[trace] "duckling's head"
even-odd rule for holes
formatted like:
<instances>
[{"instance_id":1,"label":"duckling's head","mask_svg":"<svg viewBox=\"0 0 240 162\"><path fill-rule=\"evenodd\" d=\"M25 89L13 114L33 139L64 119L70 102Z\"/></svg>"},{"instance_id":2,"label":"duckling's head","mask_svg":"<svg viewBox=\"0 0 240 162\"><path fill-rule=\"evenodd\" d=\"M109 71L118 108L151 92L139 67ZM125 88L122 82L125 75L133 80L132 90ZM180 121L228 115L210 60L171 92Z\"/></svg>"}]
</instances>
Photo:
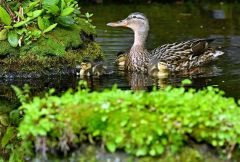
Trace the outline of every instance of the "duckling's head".
<instances>
[{"instance_id":1,"label":"duckling's head","mask_svg":"<svg viewBox=\"0 0 240 162\"><path fill-rule=\"evenodd\" d=\"M80 65L81 69L86 70L88 70L92 68L92 63L89 61L83 61Z\"/></svg>"},{"instance_id":2,"label":"duckling's head","mask_svg":"<svg viewBox=\"0 0 240 162\"><path fill-rule=\"evenodd\" d=\"M144 14L139 12L134 12L136 13L131 13L128 17L122 20L115 22L111 22L107 24L107 26L116 27L126 27L130 28L134 31L148 32L149 28L149 24L148 20Z\"/></svg>"},{"instance_id":3,"label":"duckling's head","mask_svg":"<svg viewBox=\"0 0 240 162\"><path fill-rule=\"evenodd\" d=\"M83 60L80 65L80 76L81 76L85 75L90 76L91 74L92 63L88 60Z\"/></svg>"}]
</instances>

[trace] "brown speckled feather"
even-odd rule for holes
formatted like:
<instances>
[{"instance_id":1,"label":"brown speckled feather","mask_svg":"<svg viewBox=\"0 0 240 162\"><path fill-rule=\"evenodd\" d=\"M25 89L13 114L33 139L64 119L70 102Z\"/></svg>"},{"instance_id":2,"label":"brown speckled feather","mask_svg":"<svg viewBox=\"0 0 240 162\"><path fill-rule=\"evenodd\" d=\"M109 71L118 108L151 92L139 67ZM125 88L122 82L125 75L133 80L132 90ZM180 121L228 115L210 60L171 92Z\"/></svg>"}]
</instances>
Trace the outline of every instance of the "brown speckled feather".
<instances>
[{"instance_id":1,"label":"brown speckled feather","mask_svg":"<svg viewBox=\"0 0 240 162\"><path fill-rule=\"evenodd\" d=\"M129 52L126 60L126 64L125 65L127 70L130 71L139 71L146 72L147 70L148 64L150 59L149 58L150 54L149 53L146 49L141 46L135 46L131 48L130 52Z\"/></svg>"},{"instance_id":2,"label":"brown speckled feather","mask_svg":"<svg viewBox=\"0 0 240 162\"><path fill-rule=\"evenodd\" d=\"M155 63L161 61L161 62L165 62L167 64L170 71L179 71L192 68L193 67L197 67L209 62L214 59L215 59L215 50L212 49L208 47L208 44L214 39L194 39L196 40L191 40L183 42L163 45L151 51L152 56L150 62L154 64Z\"/></svg>"}]
</instances>

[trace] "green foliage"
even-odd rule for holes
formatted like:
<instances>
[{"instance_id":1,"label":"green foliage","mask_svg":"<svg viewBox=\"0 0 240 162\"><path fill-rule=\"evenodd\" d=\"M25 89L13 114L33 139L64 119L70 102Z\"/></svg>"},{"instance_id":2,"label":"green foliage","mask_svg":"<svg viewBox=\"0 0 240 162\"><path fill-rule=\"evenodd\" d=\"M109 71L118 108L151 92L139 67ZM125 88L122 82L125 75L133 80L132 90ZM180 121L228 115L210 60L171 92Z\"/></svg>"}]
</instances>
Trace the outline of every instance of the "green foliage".
<instances>
[{"instance_id":1,"label":"green foliage","mask_svg":"<svg viewBox=\"0 0 240 162\"><path fill-rule=\"evenodd\" d=\"M8 41L12 47L17 47L18 45L18 38L19 40L18 35L15 31L11 31L9 32L8 33Z\"/></svg>"},{"instance_id":2,"label":"green foliage","mask_svg":"<svg viewBox=\"0 0 240 162\"><path fill-rule=\"evenodd\" d=\"M1 23L2 21L5 25L9 26L10 25L12 21L11 22L11 17L10 16L4 8L0 6L0 17Z\"/></svg>"},{"instance_id":3,"label":"green foliage","mask_svg":"<svg viewBox=\"0 0 240 162\"><path fill-rule=\"evenodd\" d=\"M111 90L105 90L102 92L91 92L85 87L86 83L81 83L77 92L68 91L60 96L53 95L54 91L53 89L42 98L35 96L31 102L23 102L21 107L24 111L25 115L19 127L19 134L24 142L31 140L34 144L36 138L43 137L47 137L46 145L51 149L59 148L64 152L74 144L86 141L92 142L97 141L101 141L111 153L118 149L122 149L126 152L138 156L150 155L151 156L161 155L167 151L175 152L180 150L190 138L200 142L204 142L215 147L223 150L231 148L235 145L240 143L240 125L239 121L240 109L239 105L231 98L223 97L223 92L211 87L197 91L193 89L186 91L182 87L178 88L167 87L165 90L153 90L152 92L138 91L134 92L130 90L126 91L120 90L115 87Z\"/></svg>"},{"instance_id":4,"label":"green foliage","mask_svg":"<svg viewBox=\"0 0 240 162\"><path fill-rule=\"evenodd\" d=\"M0 41L8 39L7 38L7 29L4 29L0 31Z\"/></svg>"},{"instance_id":5,"label":"green foliage","mask_svg":"<svg viewBox=\"0 0 240 162\"><path fill-rule=\"evenodd\" d=\"M1 140L1 146L4 148L9 142L13 137L14 139L14 132L15 134L14 129L13 127L8 127L6 132Z\"/></svg>"},{"instance_id":6,"label":"green foliage","mask_svg":"<svg viewBox=\"0 0 240 162\"><path fill-rule=\"evenodd\" d=\"M72 27L78 23L78 20L81 15L80 9L76 0L30 0L21 3L23 4L16 3L11 6L15 13L18 18L18 21L12 21L11 17L4 8L0 7L0 19L5 25L3 30L0 34L0 40L6 40L5 33L8 32L8 40L11 46L14 47L31 44L33 42L37 40L42 36L45 36L46 33L50 32L55 29L59 25L65 27ZM85 18L87 22L91 21L89 16ZM82 17L86 17L83 14Z\"/></svg>"}]
</instances>

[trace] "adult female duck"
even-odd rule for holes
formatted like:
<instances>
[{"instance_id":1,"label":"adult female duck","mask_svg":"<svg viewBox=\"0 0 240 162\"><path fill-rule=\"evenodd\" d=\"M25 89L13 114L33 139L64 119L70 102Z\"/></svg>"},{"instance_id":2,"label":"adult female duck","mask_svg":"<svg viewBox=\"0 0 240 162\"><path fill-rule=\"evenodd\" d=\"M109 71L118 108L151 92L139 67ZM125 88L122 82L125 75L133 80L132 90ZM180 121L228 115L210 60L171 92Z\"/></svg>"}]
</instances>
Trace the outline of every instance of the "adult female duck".
<instances>
[{"instance_id":1,"label":"adult female duck","mask_svg":"<svg viewBox=\"0 0 240 162\"><path fill-rule=\"evenodd\" d=\"M215 39L196 39L178 43L166 44L159 47L150 52L149 53L145 47L145 43L148 35L149 28L149 24L148 20L144 14L137 12L131 14L125 19L120 21L108 23L107 25L113 27L126 27L131 28L134 32L134 43L129 52L126 53L126 59L125 66L126 70L133 71L138 71L151 73L151 71L155 71L154 67L159 68L164 68L162 69L156 69L160 71L162 70L164 71L167 69L172 72L177 71L188 70L195 67L198 67L213 60L224 53L220 51L216 51L208 46L210 42ZM155 66L160 64L162 66Z\"/></svg>"}]
</instances>

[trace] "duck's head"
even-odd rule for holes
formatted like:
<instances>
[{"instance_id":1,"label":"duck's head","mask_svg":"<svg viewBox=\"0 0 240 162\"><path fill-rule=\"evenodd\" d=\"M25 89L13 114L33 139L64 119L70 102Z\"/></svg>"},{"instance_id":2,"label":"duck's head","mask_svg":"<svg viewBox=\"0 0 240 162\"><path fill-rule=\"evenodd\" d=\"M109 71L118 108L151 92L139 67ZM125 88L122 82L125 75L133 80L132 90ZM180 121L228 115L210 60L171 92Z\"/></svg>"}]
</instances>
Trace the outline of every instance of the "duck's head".
<instances>
[{"instance_id":1,"label":"duck's head","mask_svg":"<svg viewBox=\"0 0 240 162\"><path fill-rule=\"evenodd\" d=\"M128 17L122 20L115 22L111 22L107 24L107 26L116 27L126 27L130 28L135 32L148 32L149 28L149 24L148 20L144 14L139 12L134 12L136 13L131 13Z\"/></svg>"}]
</instances>

